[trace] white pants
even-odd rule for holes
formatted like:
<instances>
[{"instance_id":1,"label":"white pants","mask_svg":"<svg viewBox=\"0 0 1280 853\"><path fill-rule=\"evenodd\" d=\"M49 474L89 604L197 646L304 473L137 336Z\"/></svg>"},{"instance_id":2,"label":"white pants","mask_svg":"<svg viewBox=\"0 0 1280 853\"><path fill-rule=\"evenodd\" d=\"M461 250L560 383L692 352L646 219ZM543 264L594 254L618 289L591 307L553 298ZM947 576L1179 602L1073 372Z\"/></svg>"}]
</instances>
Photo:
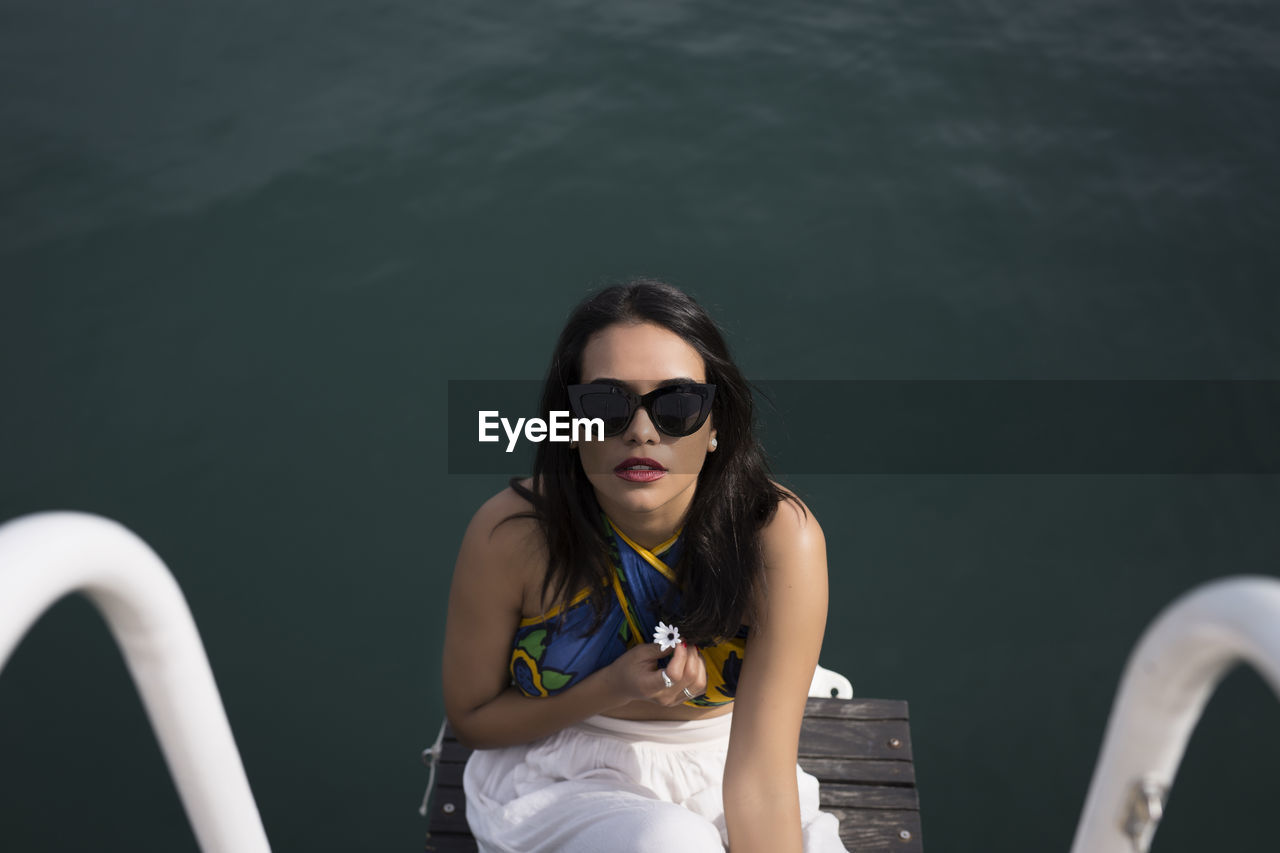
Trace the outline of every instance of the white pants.
<instances>
[{"instance_id":1,"label":"white pants","mask_svg":"<svg viewBox=\"0 0 1280 853\"><path fill-rule=\"evenodd\" d=\"M596 716L532 743L499 749L476 749L468 760L463 778L467 818L481 853L702 853L723 853L728 842L721 795L721 785L733 713L691 721L632 721ZM818 810L818 780L797 766L804 853L848 853L839 838L839 823L833 815Z\"/></svg>"}]
</instances>

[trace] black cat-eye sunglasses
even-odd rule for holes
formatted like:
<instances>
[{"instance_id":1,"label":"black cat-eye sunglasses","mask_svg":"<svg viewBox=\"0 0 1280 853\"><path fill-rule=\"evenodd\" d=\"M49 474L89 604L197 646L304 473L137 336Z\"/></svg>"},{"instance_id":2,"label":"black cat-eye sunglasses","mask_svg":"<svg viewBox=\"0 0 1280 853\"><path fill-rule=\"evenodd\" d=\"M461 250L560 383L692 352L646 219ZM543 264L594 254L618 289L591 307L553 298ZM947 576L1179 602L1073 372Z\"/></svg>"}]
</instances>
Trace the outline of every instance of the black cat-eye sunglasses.
<instances>
[{"instance_id":1,"label":"black cat-eye sunglasses","mask_svg":"<svg viewBox=\"0 0 1280 853\"><path fill-rule=\"evenodd\" d=\"M687 436L699 430L710 414L716 386L712 384L673 384L657 388L644 395L638 395L619 385L604 383L567 385L571 408L575 416L603 420L605 437L618 435L626 429L639 406L644 406L653 424L660 432L673 437Z\"/></svg>"}]
</instances>

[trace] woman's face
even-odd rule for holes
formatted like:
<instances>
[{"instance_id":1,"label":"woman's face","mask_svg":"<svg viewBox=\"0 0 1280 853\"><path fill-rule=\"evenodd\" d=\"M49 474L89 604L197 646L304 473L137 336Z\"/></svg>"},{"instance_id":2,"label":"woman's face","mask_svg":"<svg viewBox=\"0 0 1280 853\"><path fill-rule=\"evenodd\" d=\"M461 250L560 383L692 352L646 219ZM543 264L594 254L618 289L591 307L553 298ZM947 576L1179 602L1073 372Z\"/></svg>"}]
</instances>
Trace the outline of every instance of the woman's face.
<instances>
[{"instance_id":1,"label":"woman's face","mask_svg":"<svg viewBox=\"0 0 1280 853\"><path fill-rule=\"evenodd\" d=\"M624 432L601 440L578 442L581 463L605 512L616 519L632 514L671 513L671 517L660 520L673 525L680 523L693 497L696 481L716 432L710 416L697 432L683 437L673 437L657 431L645 407L638 407ZM699 353L675 333L650 322L611 325L592 335L583 351L581 383L618 380L635 394L642 395L658 387L664 380L677 379L706 383L705 366ZM659 477L647 482L628 481L617 470L629 457L649 458L665 469Z\"/></svg>"}]
</instances>

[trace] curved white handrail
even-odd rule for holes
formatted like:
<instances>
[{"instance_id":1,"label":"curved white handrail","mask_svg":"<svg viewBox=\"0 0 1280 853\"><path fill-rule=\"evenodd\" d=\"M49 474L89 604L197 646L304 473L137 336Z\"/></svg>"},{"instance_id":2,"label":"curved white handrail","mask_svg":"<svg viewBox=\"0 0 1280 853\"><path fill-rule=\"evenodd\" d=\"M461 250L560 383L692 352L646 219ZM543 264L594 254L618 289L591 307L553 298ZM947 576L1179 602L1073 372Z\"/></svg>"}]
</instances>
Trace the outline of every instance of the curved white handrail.
<instances>
[{"instance_id":1,"label":"curved white handrail","mask_svg":"<svg viewBox=\"0 0 1280 853\"><path fill-rule=\"evenodd\" d=\"M81 591L100 609L123 652L201 848L208 853L267 853L270 849L195 622L178 586L163 562L141 539L120 524L97 515L75 512L47 512L24 516L0 526L0 671L29 629L50 606L69 593Z\"/></svg>"},{"instance_id":2,"label":"curved white handrail","mask_svg":"<svg viewBox=\"0 0 1280 853\"><path fill-rule=\"evenodd\" d=\"M1214 581L1191 590L1166 608L1145 632L1126 665L1072 848L1072 853L1129 853L1147 850L1190 735L1212 693L1228 669L1241 662L1251 664L1280 696L1280 580L1259 576L1243 576Z\"/></svg>"}]
</instances>

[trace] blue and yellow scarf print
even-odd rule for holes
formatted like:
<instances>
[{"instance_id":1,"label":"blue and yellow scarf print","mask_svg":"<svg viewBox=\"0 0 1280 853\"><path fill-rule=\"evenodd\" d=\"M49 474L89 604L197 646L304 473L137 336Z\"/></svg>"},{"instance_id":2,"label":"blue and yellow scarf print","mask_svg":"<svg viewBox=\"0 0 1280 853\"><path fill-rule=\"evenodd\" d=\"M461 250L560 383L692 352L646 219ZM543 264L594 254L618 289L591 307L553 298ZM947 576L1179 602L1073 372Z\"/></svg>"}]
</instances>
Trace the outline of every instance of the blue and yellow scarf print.
<instances>
[{"instance_id":1,"label":"blue and yellow scarf print","mask_svg":"<svg viewBox=\"0 0 1280 853\"><path fill-rule=\"evenodd\" d=\"M510 667L513 683L528 697L549 696L568 688L591 673L611 663L636 644L651 641L653 628L659 621L658 609L677 579L671 567L678 563L682 546L679 529L673 537L650 551L631 540L602 513L602 520L609 535L614 605L597 631L589 634L594 615L589 600L590 589L581 590L566 606L557 607L542 616L521 620L516 633ZM734 699L749 629L743 625L733 637L718 645L699 649L707 669L707 692L683 704L703 707L727 704Z\"/></svg>"}]
</instances>

